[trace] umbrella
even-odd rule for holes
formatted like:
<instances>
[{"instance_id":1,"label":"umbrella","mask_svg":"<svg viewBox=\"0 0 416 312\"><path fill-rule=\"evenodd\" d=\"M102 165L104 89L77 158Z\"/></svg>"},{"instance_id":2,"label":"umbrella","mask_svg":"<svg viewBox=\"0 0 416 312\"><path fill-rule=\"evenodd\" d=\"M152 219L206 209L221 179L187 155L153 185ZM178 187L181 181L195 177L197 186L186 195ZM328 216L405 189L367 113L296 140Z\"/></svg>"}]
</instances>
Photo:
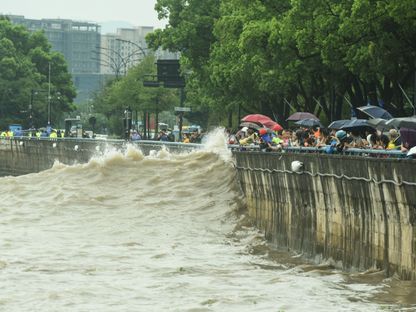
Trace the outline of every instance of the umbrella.
<instances>
[{"instance_id":1,"label":"umbrella","mask_svg":"<svg viewBox=\"0 0 416 312\"><path fill-rule=\"evenodd\" d=\"M271 129L276 126L280 126L283 129L280 125L267 116L260 114L252 114L244 117L242 119L243 122L248 122L255 123L259 125L262 125L266 127Z\"/></svg>"},{"instance_id":2,"label":"umbrella","mask_svg":"<svg viewBox=\"0 0 416 312\"><path fill-rule=\"evenodd\" d=\"M337 130L343 128L341 127L345 125L345 124L350 122L351 120L352 119L349 119L345 120L337 120L332 122L328 127L330 129L335 129Z\"/></svg>"},{"instance_id":3,"label":"umbrella","mask_svg":"<svg viewBox=\"0 0 416 312\"><path fill-rule=\"evenodd\" d=\"M276 131L280 131L283 130L283 127L279 124L278 123L273 121L274 120L268 120L270 121L266 121L262 123L265 127L269 128L274 130L274 128L278 128L281 129Z\"/></svg>"},{"instance_id":4,"label":"umbrella","mask_svg":"<svg viewBox=\"0 0 416 312\"><path fill-rule=\"evenodd\" d=\"M389 127L387 126L386 125L387 120L382 118L373 118L368 120L368 124L369 124L375 127Z\"/></svg>"},{"instance_id":5,"label":"umbrella","mask_svg":"<svg viewBox=\"0 0 416 312\"><path fill-rule=\"evenodd\" d=\"M276 125L274 125L271 129L274 131L282 131L283 129L284 128L280 125L276 123Z\"/></svg>"},{"instance_id":6,"label":"umbrella","mask_svg":"<svg viewBox=\"0 0 416 312\"><path fill-rule=\"evenodd\" d=\"M304 120L300 120L294 123L297 125L299 125L301 126L310 128L315 127L322 127L322 125L319 120L313 119L302 119Z\"/></svg>"},{"instance_id":7,"label":"umbrella","mask_svg":"<svg viewBox=\"0 0 416 312\"><path fill-rule=\"evenodd\" d=\"M382 118L373 118L375 119L370 119L368 120L368 124L382 131L390 129L395 128L393 125L389 125L387 124L387 120Z\"/></svg>"},{"instance_id":8,"label":"umbrella","mask_svg":"<svg viewBox=\"0 0 416 312\"><path fill-rule=\"evenodd\" d=\"M371 118L379 118L387 120L392 119L393 117L390 113L381 107L372 105L367 105L365 106L357 107L357 109L365 114Z\"/></svg>"},{"instance_id":9,"label":"umbrella","mask_svg":"<svg viewBox=\"0 0 416 312\"><path fill-rule=\"evenodd\" d=\"M412 147L416 146L416 131L415 129L405 128L401 128L400 130L401 142L402 140L402 145L408 148L412 148Z\"/></svg>"},{"instance_id":10,"label":"umbrella","mask_svg":"<svg viewBox=\"0 0 416 312\"><path fill-rule=\"evenodd\" d=\"M257 130L263 127L259 126L261 125L251 122L243 122L238 125L242 128L243 127L251 128L252 129Z\"/></svg>"},{"instance_id":11,"label":"umbrella","mask_svg":"<svg viewBox=\"0 0 416 312\"><path fill-rule=\"evenodd\" d=\"M297 112L293 114L286 119L288 121L297 121L305 119L313 119L318 120L320 119L311 113L305 112Z\"/></svg>"},{"instance_id":12,"label":"umbrella","mask_svg":"<svg viewBox=\"0 0 416 312\"><path fill-rule=\"evenodd\" d=\"M263 123L268 121L272 121L270 117L260 114L249 114L251 115L247 115L241 119L241 121L246 122L251 122L263 124Z\"/></svg>"},{"instance_id":13,"label":"umbrella","mask_svg":"<svg viewBox=\"0 0 416 312\"><path fill-rule=\"evenodd\" d=\"M363 131L371 129L375 129L375 127L369 124L367 119L352 119L347 123L343 125L340 129L348 131Z\"/></svg>"},{"instance_id":14,"label":"umbrella","mask_svg":"<svg viewBox=\"0 0 416 312\"><path fill-rule=\"evenodd\" d=\"M393 118L387 121L386 124L386 125L400 128L403 127L405 128L416 129L416 116L410 116L412 117L407 117Z\"/></svg>"},{"instance_id":15,"label":"umbrella","mask_svg":"<svg viewBox=\"0 0 416 312\"><path fill-rule=\"evenodd\" d=\"M407 156L412 156L413 158L413 155L416 155L416 146L414 147L413 147L408 151Z\"/></svg>"}]
</instances>

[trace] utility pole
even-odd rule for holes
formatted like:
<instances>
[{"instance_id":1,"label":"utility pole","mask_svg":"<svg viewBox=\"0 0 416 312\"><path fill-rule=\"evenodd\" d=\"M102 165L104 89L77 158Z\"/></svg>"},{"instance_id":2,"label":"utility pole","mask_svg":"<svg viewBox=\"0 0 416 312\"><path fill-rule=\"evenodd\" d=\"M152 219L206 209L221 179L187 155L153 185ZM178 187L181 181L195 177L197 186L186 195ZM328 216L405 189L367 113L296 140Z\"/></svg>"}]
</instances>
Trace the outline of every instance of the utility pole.
<instances>
[{"instance_id":1,"label":"utility pole","mask_svg":"<svg viewBox=\"0 0 416 312\"><path fill-rule=\"evenodd\" d=\"M184 112L182 111L181 110L179 117L179 140L181 143L182 139L182 134L183 120L183 116ZM185 96L184 87L181 87L180 90L180 107L183 107L185 99Z\"/></svg>"},{"instance_id":2,"label":"utility pole","mask_svg":"<svg viewBox=\"0 0 416 312\"><path fill-rule=\"evenodd\" d=\"M30 103L29 106L29 121L30 129L34 128L33 127L33 103L35 90L33 89L31 89Z\"/></svg>"},{"instance_id":3,"label":"utility pole","mask_svg":"<svg viewBox=\"0 0 416 312\"><path fill-rule=\"evenodd\" d=\"M415 62L414 79L413 101L413 115L416 116L416 60Z\"/></svg>"},{"instance_id":4,"label":"utility pole","mask_svg":"<svg viewBox=\"0 0 416 312\"><path fill-rule=\"evenodd\" d=\"M52 63L48 62L48 126L50 126L51 122L51 64Z\"/></svg>"}]
</instances>

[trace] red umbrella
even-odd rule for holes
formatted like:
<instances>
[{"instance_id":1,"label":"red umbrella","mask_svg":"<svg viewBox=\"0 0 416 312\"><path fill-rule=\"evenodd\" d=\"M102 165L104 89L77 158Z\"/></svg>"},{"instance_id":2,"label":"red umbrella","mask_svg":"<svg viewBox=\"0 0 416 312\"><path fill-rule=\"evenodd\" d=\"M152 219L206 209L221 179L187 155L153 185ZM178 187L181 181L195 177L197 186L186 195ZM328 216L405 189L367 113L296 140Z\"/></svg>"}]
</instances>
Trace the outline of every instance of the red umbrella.
<instances>
[{"instance_id":1,"label":"red umbrella","mask_svg":"<svg viewBox=\"0 0 416 312\"><path fill-rule=\"evenodd\" d=\"M286 119L288 121L297 121L307 119L311 119L318 120L320 119L311 113L305 112L297 112L293 114Z\"/></svg>"},{"instance_id":2,"label":"red umbrella","mask_svg":"<svg viewBox=\"0 0 416 312\"><path fill-rule=\"evenodd\" d=\"M251 115L247 115L244 117L242 119L243 122L252 122L257 123L271 129L275 126L279 126L283 129L279 124L274 121L269 117L261 114L249 114Z\"/></svg>"},{"instance_id":3,"label":"red umbrella","mask_svg":"<svg viewBox=\"0 0 416 312\"><path fill-rule=\"evenodd\" d=\"M274 120L269 120L271 121L267 121L263 123L264 126L275 131L279 131L283 130L283 127L279 124L278 123L273 121Z\"/></svg>"},{"instance_id":4,"label":"red umbrella","mask_svg":"<svg viewBox=\"0 0 416 312\"><path fill-rule=\"evenodd\" d=\"M248 122L254 122L263 124L263 122L271 120L271 118L267 116L260 114L251 114L249 115L245 115L247 116L243 117L241 121Z\"/></svg>"}]
</instances>

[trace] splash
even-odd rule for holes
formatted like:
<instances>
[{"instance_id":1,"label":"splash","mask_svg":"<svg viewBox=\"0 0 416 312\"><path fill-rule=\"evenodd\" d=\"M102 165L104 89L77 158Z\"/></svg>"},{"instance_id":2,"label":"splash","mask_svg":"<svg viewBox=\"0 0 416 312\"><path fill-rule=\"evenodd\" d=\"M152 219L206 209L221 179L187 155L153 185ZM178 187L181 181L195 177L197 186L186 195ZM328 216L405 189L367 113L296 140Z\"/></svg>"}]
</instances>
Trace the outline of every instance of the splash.
<instances>
[{"instance_id":1,"label":"splash","mask_svg":"<svg viewBox=\"0 0 416 312\"><path fill-rule=\"evenodd\" d=\"M219 155L223 161L228 162L232 162L232 154L227 145L227 139L226 134L223 128L217 128L207 134L203 142L203 146L202 151L214 153Z\"/></svg>"},{"instance_id":2,"label":"splash","mask_svg":"<svg viewBox=\"0 0 416 312\"><path fill-rule=\"evenodd\" d=\"M222 168L232 169L232 154L227 145L227 137L224 128L216 128L205 136L202 144L188 145L192 148L178 152L177 150L171 151L168 145L160 144L155 150L151 150L146 154L139 144L132 144L128 143L123 146L116 146L109 144L101 149L96 149L95 155L86 163L80 163L76 162L70 165L62 163L56 160L51 168L45 172L75 172L80 168L87 170L99 172L116 168L132 168L146 164L150 161L166 165L166 162L172 162L179 169L182 163L186 163L186 165L193 168L198 171L202 160L211 159L207 167L226 166Z\"/></svg>"}]
</instances>

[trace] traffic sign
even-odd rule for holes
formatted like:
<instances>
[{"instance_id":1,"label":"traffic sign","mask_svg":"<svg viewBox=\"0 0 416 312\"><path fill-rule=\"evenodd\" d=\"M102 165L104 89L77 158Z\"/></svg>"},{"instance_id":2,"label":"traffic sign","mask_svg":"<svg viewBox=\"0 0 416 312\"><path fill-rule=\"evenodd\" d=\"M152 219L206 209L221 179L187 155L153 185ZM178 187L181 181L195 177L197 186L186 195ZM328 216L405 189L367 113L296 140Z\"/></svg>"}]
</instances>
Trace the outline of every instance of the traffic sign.
<instances>
[{"instance_id":1,"label":"traffic sign","mask_svg":"<svg viewBox=\"0 0 416 312\"><path fill-rule=\"evenodd\" d=\"M175 107L175 111L182 112L190 112L191 110L191 108L189 107Z\"/></svg>"}]
</instances>

